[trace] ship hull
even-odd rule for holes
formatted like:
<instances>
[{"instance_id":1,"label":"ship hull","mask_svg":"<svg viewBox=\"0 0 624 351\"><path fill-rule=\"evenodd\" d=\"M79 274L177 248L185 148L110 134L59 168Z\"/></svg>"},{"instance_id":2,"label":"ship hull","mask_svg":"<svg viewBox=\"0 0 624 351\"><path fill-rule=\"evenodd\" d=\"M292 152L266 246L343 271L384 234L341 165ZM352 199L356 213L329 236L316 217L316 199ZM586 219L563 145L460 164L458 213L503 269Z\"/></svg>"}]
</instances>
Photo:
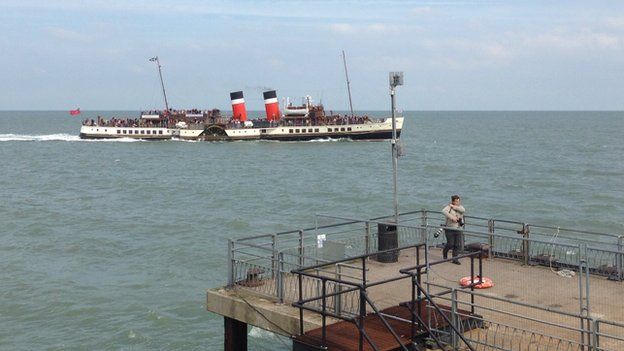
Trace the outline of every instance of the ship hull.
<instances>
[{"instance_id":1,"label":"ship hull","mask_svg":"<svg viewBox=\"0 0 624 351\"><path fill-rule=\"evenodd\" d=\"M175 129L169 128L157 128L135 127L119 127L97 126L85 126L83 125L78 136L82 139L119 139L123 138L128 139L153 140L169 140L180 133Z\"/></svg>"},{"instance_id":2,"label":"ship hull","mask_svg":"<svg viewBox=\"0 0 624 351\"><path fill-rule=\"evenodd\" d=\"M345 139L364 141L386 140L392 138L392 127L390 117L380 121L355 124L312 126L283 126L265 127L227 128L222 125L210 125L203 128L184 129L174 128L154 128L120 127L82 126L80 133L80 139L104 139L127 138L146 140L165 140L175 138L186 140L221 141L259 140L278 141L299 141ZM403 121L403 117L396 118L397 137L400 137Z\"/></svg>"}]
</instances>

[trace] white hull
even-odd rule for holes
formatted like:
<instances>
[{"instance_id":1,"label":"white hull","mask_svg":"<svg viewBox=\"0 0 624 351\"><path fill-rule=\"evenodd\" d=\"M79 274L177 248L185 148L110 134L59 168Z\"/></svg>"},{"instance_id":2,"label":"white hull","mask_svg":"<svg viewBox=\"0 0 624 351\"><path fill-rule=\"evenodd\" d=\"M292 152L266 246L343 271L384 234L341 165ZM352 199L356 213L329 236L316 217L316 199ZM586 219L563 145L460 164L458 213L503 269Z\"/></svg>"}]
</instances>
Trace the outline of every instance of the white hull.
<instances>
[{"instance_id":1,"label":"white hull","mask_svg":"<svg viewBox=\"0 0 624 351\"><path fill-rule=\"evenodd\" d=\"M359 140L391 139L392 123L391 118L386 118L378 122L370 122L354 124L349 124L314 126L288 126L266 127L225 128L219 125L209 126L204 129L196 129L131 127L81 126L80 137L87 139L124 138L161 140L175 138L190 140L256 140L260 139L271 140L304 140L349 138ZM397 117L396 122L396 127L399 134L402 129L403 117Z\"/></svg>"}]
</instances>

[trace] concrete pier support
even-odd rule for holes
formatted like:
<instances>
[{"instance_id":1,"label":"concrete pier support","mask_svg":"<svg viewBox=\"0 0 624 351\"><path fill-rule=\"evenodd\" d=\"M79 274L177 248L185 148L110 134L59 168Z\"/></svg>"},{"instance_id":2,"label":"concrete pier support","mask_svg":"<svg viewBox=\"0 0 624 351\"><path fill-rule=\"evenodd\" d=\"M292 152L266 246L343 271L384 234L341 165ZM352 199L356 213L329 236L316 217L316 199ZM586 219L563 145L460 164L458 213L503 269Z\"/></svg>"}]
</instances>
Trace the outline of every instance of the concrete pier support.
<instances>
[{"instance_id":1,"label":"concrete pier support","mask_svg":"<svg viewBox=\"0 0 624 351\"><path fill-rule=\"evenodd\" d=\"M224 351L247 351L247 324L243 322L228 317L224 317Z\"/></svg>"}]
</instances>

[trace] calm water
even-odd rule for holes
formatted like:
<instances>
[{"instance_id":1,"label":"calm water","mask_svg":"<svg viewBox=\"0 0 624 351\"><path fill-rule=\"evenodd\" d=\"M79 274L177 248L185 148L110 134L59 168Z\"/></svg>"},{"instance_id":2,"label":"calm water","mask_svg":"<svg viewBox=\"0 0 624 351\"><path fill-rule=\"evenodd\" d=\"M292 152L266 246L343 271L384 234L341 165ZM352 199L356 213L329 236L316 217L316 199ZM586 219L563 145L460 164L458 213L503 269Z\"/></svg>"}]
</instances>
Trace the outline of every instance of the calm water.
<instances>
[{"instance_id":1,"label":"calm water","mask_svg":"<svg viewBox=\"0 0 624 351\"><path fill-rule=\"evenodd\" d=\"M316 212L362 218L392 213L392 181L389 142L249 142L215 143L170 141L156 142L86 141L78 140L80 120L62 112L0 112L0 349L5 350L222 350L222 319L205 311L205 289L225 284L226 239L312 225ZM399 160L399 201L401 210L440 209L452 193L459 193L471 215L518 220L624 234L624 112L406 112L403 140L407 154ZM261 350L288 349L272 335L253 329L250 349ZM96 113L83 113L83 119Z\"/></svg>"}]
</instances>

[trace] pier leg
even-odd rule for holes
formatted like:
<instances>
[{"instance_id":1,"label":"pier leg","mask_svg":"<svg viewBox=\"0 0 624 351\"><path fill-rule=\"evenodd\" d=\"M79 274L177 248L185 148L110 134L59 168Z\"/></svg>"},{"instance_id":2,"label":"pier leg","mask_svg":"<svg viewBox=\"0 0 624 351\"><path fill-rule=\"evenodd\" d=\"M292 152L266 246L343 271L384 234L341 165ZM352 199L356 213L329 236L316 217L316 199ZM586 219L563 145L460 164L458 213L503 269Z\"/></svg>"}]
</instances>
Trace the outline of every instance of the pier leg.
<instances>
[{"instance_id":1,"label":"pier leg","mask_svg":"<svg viewBox=\"0 0 624 351\"><path fill-rule=\"evenodd\" d=\"M247 324L239 321L235 319L224 317L224 351L247 351Z\"/></svg>"}]
</instances>

